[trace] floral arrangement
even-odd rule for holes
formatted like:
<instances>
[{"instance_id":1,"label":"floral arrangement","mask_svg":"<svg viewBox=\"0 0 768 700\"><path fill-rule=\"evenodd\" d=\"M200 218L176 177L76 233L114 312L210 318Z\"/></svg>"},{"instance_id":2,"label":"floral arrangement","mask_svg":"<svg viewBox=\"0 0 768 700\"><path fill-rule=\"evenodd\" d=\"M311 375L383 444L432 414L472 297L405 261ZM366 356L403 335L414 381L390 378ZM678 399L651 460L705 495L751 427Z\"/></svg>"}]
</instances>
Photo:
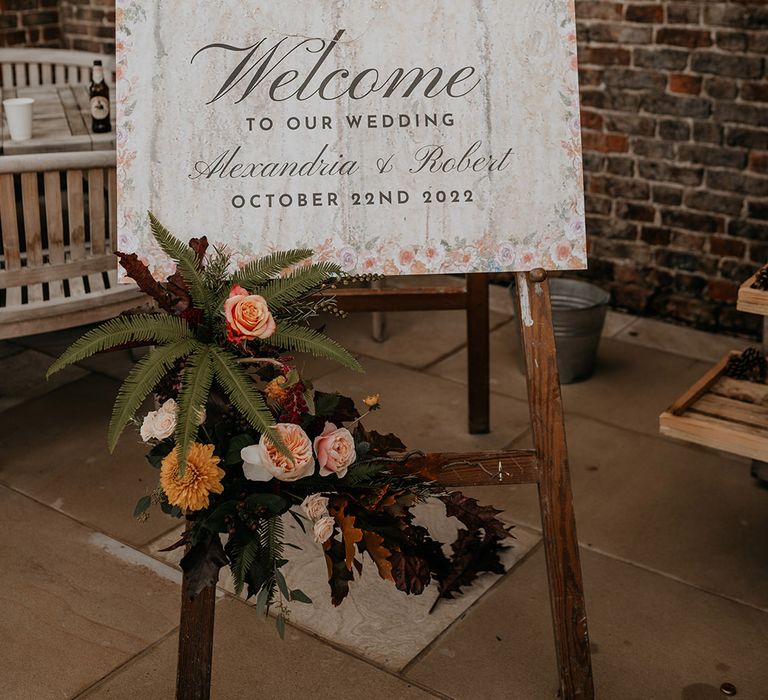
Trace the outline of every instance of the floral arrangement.
<instances>
[{"instance_id":1,"label":"floral arrangement","mask_svg":"<svg viewBox=\"0 0 768 700\"><path fill-rule=\"evenodd\" d=\"M117 254L125 271L153 301L152 306L124 314L88 332L51 365L49 375L94 354L116 348L153 346L131 371L118 393L108 432L108 444L113 451L126 425L134 423L148 448L147 460L159 470L158 489L138 501L134 516L144 519L153 504L172 516L187 518L186 532L176 546L184 546L185 593L192 597L218 580L221 567L230 566L236 590L255 597L259 611L275 610L278 629L282 635L290 602L312 603L305 593L289 585L281 569L288 561L282 519L290 516L325 553L332 603L340 605L367 555L380 575L406 594L421 594L433 580L440 598L451 598L484 571L504 573L499 555L510 530L496 516L499 512L457 492L448 493L426 469L416 472L409 462L414 456L397 437L366 430L361 419L380 408L379 395L365 398L363 416L349 397L318 391L296 369L293 353L311 353L360 371L356 358L312 325L323 314L343 315L332 293L336 287L370 279L346 275L333 263L311 263L312 250L279 251L232 272L231 256L222 248L210 250L205 237L183 245L150 214L152 233L160 248L176 263L176 272L164 282L157 281L137 255ZM442 499L448 514L463 523L449 556L424 526L415 523L414 505L431 498ZM139 420L137 414L151 394L156 406Z\"/></svg>"}]
</instances>

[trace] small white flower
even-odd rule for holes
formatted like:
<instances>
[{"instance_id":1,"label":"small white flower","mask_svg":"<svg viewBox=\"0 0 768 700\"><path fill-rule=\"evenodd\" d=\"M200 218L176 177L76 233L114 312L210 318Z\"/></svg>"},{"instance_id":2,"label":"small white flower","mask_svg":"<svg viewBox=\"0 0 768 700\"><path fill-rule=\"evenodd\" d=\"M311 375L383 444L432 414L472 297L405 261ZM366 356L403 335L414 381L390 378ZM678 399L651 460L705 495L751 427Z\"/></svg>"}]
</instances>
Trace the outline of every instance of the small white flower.
<instances>
[{"instance_id":1,"label":"small white flower","mask_svg":"<svg viewBox=\"0 0 768 700\"><path fill-rule=\"evenodd\" d=\"M309 495L305 498L301 505L301 507L308 518L314 521L316 521L328 515L327 507L329 502L328 498L318 493Z\"/></svg>"},{"instance_id":2,"label":"small white flower","mask_svg":"<svg viewBox=\"0 0 768 700\"><path fill-rule=\"evenodd\" d=\"M315 542L322 544L329 540L333 534L335 524L335 520L329 516L324 516L316 522L313 529Z\"/></svg>"}]
</instances>

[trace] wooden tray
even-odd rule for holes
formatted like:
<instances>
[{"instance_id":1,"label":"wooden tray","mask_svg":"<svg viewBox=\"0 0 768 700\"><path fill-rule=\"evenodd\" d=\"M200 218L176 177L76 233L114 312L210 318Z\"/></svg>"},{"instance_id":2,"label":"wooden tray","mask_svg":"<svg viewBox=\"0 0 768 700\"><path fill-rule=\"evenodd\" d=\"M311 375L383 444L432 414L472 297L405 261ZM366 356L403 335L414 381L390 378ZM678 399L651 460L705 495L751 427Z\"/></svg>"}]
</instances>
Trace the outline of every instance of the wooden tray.
<instances>
[{"instance_id":1,"label":"wooden tray","mask_svg":"<svg viewBox=\"0 0 768 700\"><path fill-rule=\"evenodd\" d=\"M752 285L755 281L758 273L757 272L740 286L738 293L737 309L743 312L764 315L768 315L768 291L753 289Z\"/></svg>"},{"instance_id":2,"label":"wooden tray","mask_svg":"<svg viewBox=\"0 0 768 700\"><path fill-rule=\"evenodd\" d=\"M722 375L729 358L740 353L732 352L725 356L660 416L660 431L664 435L761 461L768 461L768 385L733 379Z\"/></svg>"}]
</instances>

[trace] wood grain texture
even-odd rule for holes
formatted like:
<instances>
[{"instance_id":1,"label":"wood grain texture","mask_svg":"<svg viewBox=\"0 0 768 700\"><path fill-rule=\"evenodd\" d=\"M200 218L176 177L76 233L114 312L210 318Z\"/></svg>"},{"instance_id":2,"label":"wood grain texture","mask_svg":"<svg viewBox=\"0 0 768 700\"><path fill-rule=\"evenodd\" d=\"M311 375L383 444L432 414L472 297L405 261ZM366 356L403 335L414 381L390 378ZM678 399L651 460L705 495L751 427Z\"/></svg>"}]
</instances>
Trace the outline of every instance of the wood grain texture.
<instances>
[{"instance_id":1,"label":"wood grain texture","mask_svg":"<svg viewBox=\"0 0 768 700\"><path fill-rule=\"evenodd\" d=\"M514 451L467 453L433 453L409 458L405 465L405 471L417 472L446 486L457 487L538 483L540 476L538 460L534 450L516 450Z\"/></svg>"},{"instance_id":2,"label":"wood grain texture","mask_svg":"<svg viewBox=\"0 0 768 700\"><path fill-rule=\"evenodd\" d=\"M113 76L115 69L115 57L83 51L41 48L1 48L0 53L0 87L7 88L70 82L78 82L86 84L90 81L90 71L94 60L101 60L104 67L105 79L108 84L113 84Z\"/></svg>"},{"instance_id":3,"label":"wood grain texture","mask_svg":"<svg viewBox=\"0 0 768 700\"><path fill-rule=\"evenodd\" d=\"M336 297L340 308L348 312L393 311L462 310L467 308L467 293L465 289L450 287L436 287L434 288L383 288L379 289L357 288L330 290L323 295Z\"/></svg>"},{"instance_id":4,"label":"wood grain texture","mask_svg":"<svg viewBox=\"0 0 768 700\"><path fill-rule=\"evenodd\" d=\"M470 434L486 434L490 432L490 335L489 274L467 274L466 279L467 298L466 321L467 325L469 428Z\"/></svg>"},{"instance_id":5,"label":"wood grain texture","mask_svg":"<svg viewBox=\"0 0 768 700\"><path fill-rule=\"evenodd\" d=\"M568 462L561 392L558 371L548 281L532 282L530 274L518 273L516 277L519 302L521 310L519 317L526 361L528 393L534 442L541 469L539 495L561 696L564 700L593 699L594 691L584 592ZM540 272L535 279L544 279Z\"/></svg>"},{"instance_id":6,"label":"wood grain texture","mask_svg":"<svg viewBox=\"0 0 768 700\"><path fill-rule=\"evenodd\" d=\"M5 290L5 298L0 298L0 338L4 339L61 329L104 320L138 305L143 297L134 285L118 285L116 278L116 258L109 252L116 224L114 216L115 172L115 153L84 153L80 154L56 154L48 159L41 155L0 157L0 227L3 243L3 264L0 268L0 288Z\"/></svg>"},{"instance_id":7,"label":"wood grain texture","mask_svg":"<svg viewBox=\"0 0 768 700\"><path fill-rule=\"evenodd\" d=\"M730 378L722 376L729 357L737 353L729 353L665 411L660 415L660 431L663 435L761 461L768 461L768 385Z\"/></svg>"},{"instance_id":8,"label":"wood grain texture","mask_svg":"<svg viewBox=\"0 0 768 700\"><path fill-rule=\"evenodd\" d=\"M695 402L713 386L718 380L722 372L725 368L731 356L738 353L729 352L725 355L714 365L695 383L685 392L669 407L668 411L674 414L679 414L686 410L689 406Z\"/></svg>"},{"instance_id":9,"label":"wood grain texture","mask_svg":"<svg viewBox=\"0 0 768 700\"><path fill-rule=\"evenodd\" d=\"M215 586L208 586L192 601L182 593L182 598L179 637L179 646L176 700L209 700L210 694L216 590Z\"/></svg>"},{"instance_id":10,"label":"wood grain texture","mask_svg":"<svg viewBox=\"0 0 768 700\"><path fill-rule=\"evenodd\" d=\"M761 315L768 315L768 291L757 289L753 289L752 285L756 280L758 272L757 272L739 287L737 302L737 308L739 311Z\"/></svg>"},{"instance_id":11,"label":"wood grain texture","mask_svg":"<svg viewBox=\"0 0 768 700\"><path fill-rule=\"evenodd\" d=\"M84 85L68 85L43 85L7 88L0 89L0 98L5 99L12 97L28 97L34 99L33 109L32 138L22 142L11 141L7 128L3 128L3 137L0 141L0 153L9 156L85 151L114 150L116 146L114 122L115 107L114 102L114 90L111 94L113 121L113 132L102 134L91 133L91 123L88 87Z\"/></svg>"}]
</instances>

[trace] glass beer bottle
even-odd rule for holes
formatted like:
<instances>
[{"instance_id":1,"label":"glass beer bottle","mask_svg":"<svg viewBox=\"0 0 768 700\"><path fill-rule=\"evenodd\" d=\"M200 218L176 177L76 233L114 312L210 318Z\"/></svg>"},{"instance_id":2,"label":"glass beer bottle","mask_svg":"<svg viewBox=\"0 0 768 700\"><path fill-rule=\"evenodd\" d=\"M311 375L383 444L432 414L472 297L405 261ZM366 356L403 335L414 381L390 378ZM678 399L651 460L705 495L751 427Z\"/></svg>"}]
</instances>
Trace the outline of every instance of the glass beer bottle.
<instances>
[{"instance_id":1,"label":"glass beer bottle","mask_svg":"<svg viewBox=\"0 0 768 700\"><path fill-rule=\"evenodd\" d=\"M93 133L105 133L111 131L110 103L109 89L104 80L104 72L101 60L95 60L92 73L92 80L90 86L90 109L92 120L92 129Z\"/></svg>"}]
</instances>

